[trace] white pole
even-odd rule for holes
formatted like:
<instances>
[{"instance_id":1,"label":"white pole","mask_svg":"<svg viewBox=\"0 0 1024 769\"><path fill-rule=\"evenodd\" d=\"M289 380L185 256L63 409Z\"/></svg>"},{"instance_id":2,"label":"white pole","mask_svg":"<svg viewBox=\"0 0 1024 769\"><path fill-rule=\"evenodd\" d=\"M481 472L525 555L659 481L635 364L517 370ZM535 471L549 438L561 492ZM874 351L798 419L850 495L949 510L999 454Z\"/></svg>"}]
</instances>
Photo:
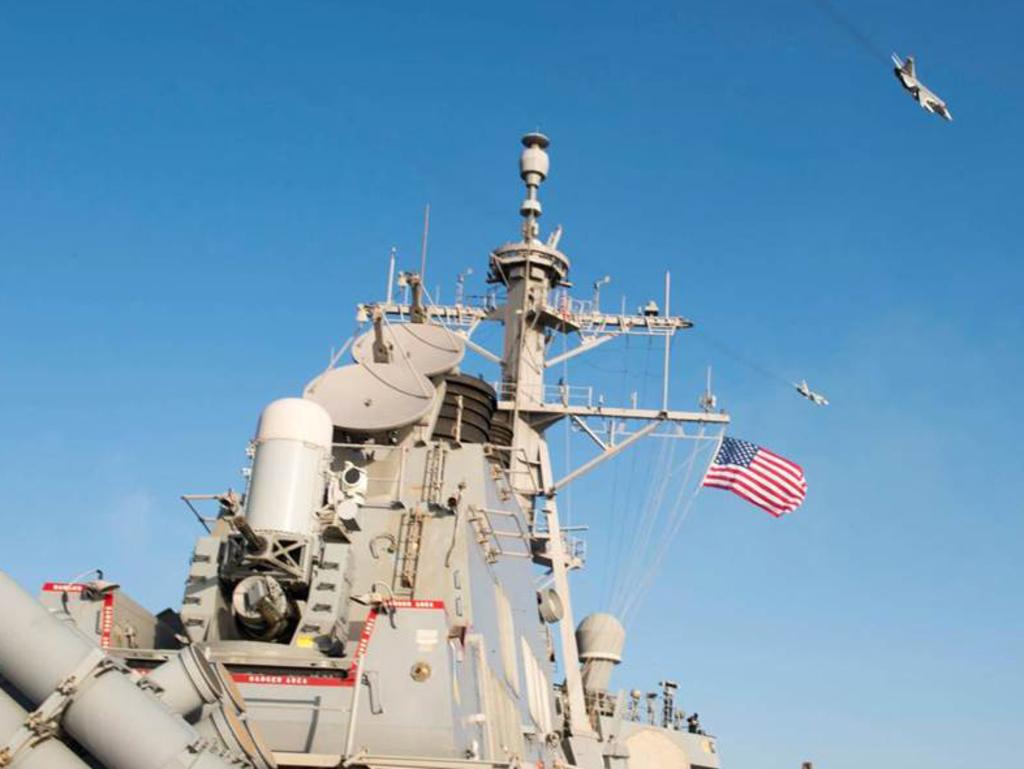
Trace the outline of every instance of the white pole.
<instances>
[{"instance_id":1,"label":"white pole","mask_svg":"<svg viewBox=\"0 0 1024 769\"><path fill-rule=\"evenodd\" d=\"M666 332L664 348L663 373L662 406L662 411L667 411L668 407L669 385L670 349L672 334L672 329L667 327ZM670 317L670 272L666 270L665 277L665 318Z\"/></svg>"},{"instance_id":2,"label":"white pole","mask_svg":"<svg viewBox=\"0 0 1024 769\"><path fill-rule=\"evenodd\" d=\"M396 248L393 246L390 251L389 262L388 276L386 292L386 303L391 305L393 297L394 276L396 263Z\"/></svg>"},{"instance_id":3,"label":"white pole","mask_svg":"<svg viewBox=\"0 0 1024 769\"><path fill-rule=\"evenodd\" d=\"M344 757L346 762L352 757L356 732L357 716L362 684L363 671L366 652L365 648L360 656L356 667L354 684L352 688L353 693L350 708L345 741L345 752Z\"/></svg>"},{"instance_id":4,"label":"white pole","mask_svg":"<svg viewBox=\"0 0 1024 769\"><path fill-rule=\"evenodd\" d=\"M425 274L427 255L428 242L430 218L430 205L428 202L425 207L423 231L421 245L421 255L420 278L421 282L425 287Z\"/></svg>"}]
</instances>

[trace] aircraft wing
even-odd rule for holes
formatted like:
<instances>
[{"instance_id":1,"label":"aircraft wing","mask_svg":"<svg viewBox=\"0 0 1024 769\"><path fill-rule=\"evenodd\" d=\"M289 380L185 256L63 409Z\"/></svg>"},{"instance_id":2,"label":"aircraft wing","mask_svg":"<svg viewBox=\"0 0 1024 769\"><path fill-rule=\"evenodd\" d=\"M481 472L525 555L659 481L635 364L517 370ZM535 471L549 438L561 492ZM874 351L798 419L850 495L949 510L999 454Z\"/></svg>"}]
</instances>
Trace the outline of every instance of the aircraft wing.
<instances>
[{"instance_id":1,"label":"aircraft wing","mask_svg":"<svg viewBox=\"0 0 1024 769\"><path fill-rule=\"evenodd\" d=\"M926 93L922 92L920 98L920 102L923 107L929 111L949 121L952 121L952 116L944 101L932 93Z\"/></svg>"}]
</instances>

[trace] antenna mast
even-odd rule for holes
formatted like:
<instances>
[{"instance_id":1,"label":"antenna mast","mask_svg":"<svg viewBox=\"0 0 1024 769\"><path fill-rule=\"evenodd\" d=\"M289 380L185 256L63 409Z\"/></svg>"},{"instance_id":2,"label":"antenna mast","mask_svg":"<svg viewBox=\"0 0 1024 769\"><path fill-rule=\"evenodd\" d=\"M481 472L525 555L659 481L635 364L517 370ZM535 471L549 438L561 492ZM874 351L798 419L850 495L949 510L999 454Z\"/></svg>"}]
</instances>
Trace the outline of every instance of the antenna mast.
<instances>
[{"instance_id":1,"label":"antenna mast","mask_svg":"<svg viewBox=\"0 0 1024 769\"><path fill-rule=\"evenodd\" d=\"M425 282L425 274L427 259L428 242L430 219L430 204L428 203L425 205L423 229L421 243L421 253L420 280Z\"/></svg>"},{"instance_id":2,"label":"antenna mast","mask_svg":"<svg viewBox=\"0 0 1024 769\"><path fill-rule=\"evenodd\" d=\"M462 336L470 348L501 366L496 417L504 419L511 433L506 479L529 522L534 562L549 568L553 585L566 607L558 629L571 735L590 740L595 736L586 708L567 572L583 565L583 558L561 528L556 495L570 483L647 436L702 439L684 432L687 424L726 426L730 418L723 412L669 410L670 341L676 332L693 326L687 318L670 315L670 275L666 273L664 315L654 301L635 314L600 312L598 293L605 280L596 285L593 306L571 300L567 295L570 261L559 248L561 227L545 240L540 237L539 219L542 213L539 191L549 172L548 137L536 132L523 136L519 167L526 193L519 210L522 221L519 240L492 250L486 282L505 289L504 305L479 307L465 305L462 281L457 285L456 306L423 305L418 296L425 270L430 205L425 210L420 276L409 282L416 283L412 303L386 304L384 314L394 322L440 322ZM602 398L594 399L591 389L545 384L545 370L624 335L664 338L664 375L659 408L642 408L636 402L624 407L606 406ZM597 454L560 478L554 474L545 431L561 419L569 419L598 446ZM504 327L504 345L500 357L470 339L480 322L499 321ZM549 340L557 333L580 339L575 346L548 357Z\"/></svg>"}]
</instances>

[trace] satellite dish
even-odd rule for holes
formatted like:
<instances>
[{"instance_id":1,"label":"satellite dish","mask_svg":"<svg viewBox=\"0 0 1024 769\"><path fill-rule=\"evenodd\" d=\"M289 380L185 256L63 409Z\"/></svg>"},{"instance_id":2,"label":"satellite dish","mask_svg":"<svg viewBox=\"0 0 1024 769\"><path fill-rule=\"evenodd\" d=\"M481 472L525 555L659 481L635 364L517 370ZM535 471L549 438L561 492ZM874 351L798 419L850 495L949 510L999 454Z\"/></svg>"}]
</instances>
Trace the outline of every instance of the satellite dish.
<instances>
[{"instance_id":1,"label":"satellite dish","mask_svg":"<svg viewBox=\"0 0 1024 769\"><path fill-rule=\"evenodd\" d=\"M400 363L403 356L411 363L416 370L429 377L449 372L462 361L465 351L464 339L441 325L425 324L412 324L386 325L381 330L384 341L391 349L394 363ZM352 349L353 358L359 363L373 363L374 329L357 338Z\"/></svg>"},{"instance_id":2,"label":"satellite dish","mask_svg":"<svg viewBox=\"0 0 1024 769\"><path fill-rule=\"evenodd\" d=\"M304 397L318 403L326 409L336 427L349 431L363 433L376 433L400 428L414 423L428 413L434 404L436 390L429 380L405 362L398 361L387 364L376 364L368 361L326 371L308 384L304 391Z\"/></svg>"}]
</instances>

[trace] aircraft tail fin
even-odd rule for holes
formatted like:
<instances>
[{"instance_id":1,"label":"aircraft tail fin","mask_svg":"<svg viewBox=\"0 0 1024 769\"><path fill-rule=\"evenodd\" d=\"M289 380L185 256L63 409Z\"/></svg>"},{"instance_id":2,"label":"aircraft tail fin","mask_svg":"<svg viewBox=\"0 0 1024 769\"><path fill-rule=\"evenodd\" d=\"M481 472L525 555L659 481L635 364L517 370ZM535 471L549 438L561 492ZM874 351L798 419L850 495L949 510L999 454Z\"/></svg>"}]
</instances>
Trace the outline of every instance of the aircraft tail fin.
<instances>
[{"instance_id":1,"label":"aircraft tail fin","mask_svg":"<svg viewBox=\"0 0 1024 769\"><path fill-rule=\"evenodd\" d=\"M892 60L900 71L912 77L916 77L914 59L912 56L908 56L905 60L901 60L898 54L894 53L891 56Z\"/></svg>"}]
</instances>

